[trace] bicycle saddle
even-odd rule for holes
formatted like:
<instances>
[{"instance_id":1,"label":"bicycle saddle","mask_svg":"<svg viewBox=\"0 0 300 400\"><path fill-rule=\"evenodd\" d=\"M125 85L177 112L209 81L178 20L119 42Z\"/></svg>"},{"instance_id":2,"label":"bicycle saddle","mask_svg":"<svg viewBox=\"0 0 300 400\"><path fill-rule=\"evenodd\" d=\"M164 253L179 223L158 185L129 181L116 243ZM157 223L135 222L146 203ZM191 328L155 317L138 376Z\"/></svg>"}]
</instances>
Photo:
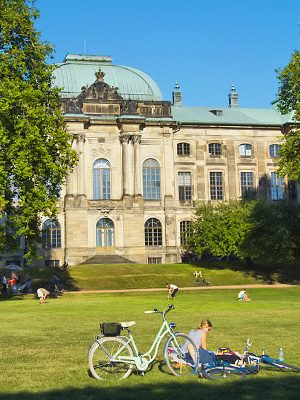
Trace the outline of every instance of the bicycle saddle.
<instances>
[{"instance_id":1,"label":"bicycle saddle","mask_svg":"<svg viewBox=\"0 0 300 400\"><path fill-rule=\"evenodd\" d=\"M123 329L124 328L128 328L136 324L136 323L135 321L131 321L129 322L120 322L120 323Z\"/></svg>"}]
</instances>

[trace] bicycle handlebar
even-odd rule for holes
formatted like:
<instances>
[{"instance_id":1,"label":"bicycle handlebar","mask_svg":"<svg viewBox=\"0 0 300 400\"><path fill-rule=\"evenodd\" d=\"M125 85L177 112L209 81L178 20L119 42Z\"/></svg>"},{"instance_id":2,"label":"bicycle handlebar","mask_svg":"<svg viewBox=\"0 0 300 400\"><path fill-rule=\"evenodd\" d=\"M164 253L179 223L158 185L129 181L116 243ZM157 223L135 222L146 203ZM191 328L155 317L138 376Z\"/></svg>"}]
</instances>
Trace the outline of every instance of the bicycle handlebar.
<instances>
[{"instance_id":1,"label":"bicycle handlebar","mask_svg":"<svg viewBox=\"0 0 300 400\"><path fill-rule=\"evenodd\" d=\"M175 306L171 304L168 304L168 309L164 311L157 311L159 310L155 308L153 311L144 311L144 313L160 313L165 315L168 312L172 309L175 309Z\"/></svg>"}]
</instances>

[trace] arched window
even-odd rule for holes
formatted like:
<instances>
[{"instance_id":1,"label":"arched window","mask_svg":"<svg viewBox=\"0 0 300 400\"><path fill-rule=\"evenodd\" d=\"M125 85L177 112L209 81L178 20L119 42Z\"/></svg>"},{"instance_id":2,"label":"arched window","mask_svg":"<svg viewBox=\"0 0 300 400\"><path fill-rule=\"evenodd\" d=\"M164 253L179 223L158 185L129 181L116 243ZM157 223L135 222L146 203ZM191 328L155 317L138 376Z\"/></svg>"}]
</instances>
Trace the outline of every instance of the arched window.
<instances>
[{"instance_id":1,"label":"arched window","mask_svg":"<svg viewBox=\"0 0 300 400\"><path fill-rule=\"evenodd\" d=\"M240 145L239 146L239 152L240 156L249 157L253 156L252 155L252 145L250 144L242 144Z\"/></svg>"},{"instance_id":2,"label":"arched window","mask_svg":"<svg viewBox=\"0 0 300 400\"><path fill-rule=\"evenodd\" d=\"M151 158L146 160L143 164L143 195L145 199L160 199L160 166L158 162L154 159Z\"/></svg>"},{"instance_id":3,"label":"arched window","mask_svg":"<svg viewBox=\"0 0 300 400\"><path fill-rule=\"evenodd\" d=\"M161 224L159 220L155 218L151 218L146 221L145 226L145 245L148 246L158 246L162 245L162 229Z\"/></svg>"},{"instance_id":4,"label":"arched window","mask_svg":"<svg viewBox=\"0 0 300 400\"><path fill-rule=\"evenodd\" d=\"M190 144L188 143L178 143L177 146L177 155L190 155Z\"/></svg>"},{"instance_id":5,"label":"arched window","mask_svg":"<svg viewBox=\"0 0 300 400\"><path fill-rule=\"evenodd\" d=\"M47 248L60 248L61 246L61 227L59 223L57 222L52 221L49 219L44 222L42 229L42 236L44 243L44 247Z\"/></svg>"},{"instance_id":6,"label":"arched window","mask_svg":"<svg viewBox=\"0 0 300 400\"><path fill-rule=\"evenodd\" d=\"M103 159L97 159L93 165L93 199L95 200L106 199L110 199L111 195L111 177L110 164L107 160Z\"/></svg>"},{"instance_id":7,"label":"arched window","mask_svg":"<svg viewBox=\"0 0 300 400\"><path fill-rule=\"evenodd\" d=\"M221 144L217 143L210 143L209 146L209 155L212 156L221 156Z\"/></svg>"},{"instance_id":8,"label":"arched window","mask_svg":"<svg viewBox=\"0 0 300 400\"><path fill-rule=\"evenodd\" d=\"M270 152L270 157L279 157L279 150L280 152L281 145L275 144L271 144L269 148Z\"/></svg>"},{"instance_id":9,"label":"arched window","mask_svg":"<svg viewBox=\"0 0 300 400\"><path fill-rule=\"evenodd\" d=\"M112 220L108 218L102 218L97 222L96 227L96 246L99 247L105 247L105 248L114 246L114 224Z\"/></svg>"},{"instance_id":10,"label":"arched window","mask_svg":"<svg viewBox=\"0 0 300 400\"><path fill-rule=\"evenodd\" d=\"M183 245L187 244L188 239L191 235L191 221L187 220L185 221L181 221L180 224L180 244Z\"/></svg>"}]
</instances>

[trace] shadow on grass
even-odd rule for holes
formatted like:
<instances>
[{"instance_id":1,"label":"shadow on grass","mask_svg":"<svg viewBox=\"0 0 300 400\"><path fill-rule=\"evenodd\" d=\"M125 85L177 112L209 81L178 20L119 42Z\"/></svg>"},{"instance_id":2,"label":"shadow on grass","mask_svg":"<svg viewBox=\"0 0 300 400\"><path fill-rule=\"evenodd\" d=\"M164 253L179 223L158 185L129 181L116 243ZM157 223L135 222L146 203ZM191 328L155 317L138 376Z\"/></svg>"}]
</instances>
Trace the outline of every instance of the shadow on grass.
<instances>
[{"instance_id":1,"label":"shadow on grass","mask_svg":"<svg viewBox=\"0 0 300 400\"><path fill-rule=\"evenodd\" d=\"M232 400L232 399L247 400L258 399L262 398L269 399L299 399L298 394L300 379L300 375L293 374L293 376L281 376L277 378L264 378L264 379L249 377L244 380L231 382L229 381L213 382L195 378L196 380L188 383L174 377L174 382L166 384L161 383L149 384L142 384L142 383L131 385L127 381L123 382L119 382L113 387L105 387L101 386L101 382L95 382L98 386L88 386L82 389L70 388L59 390L40 392L36 392L0 393L0 400L85 400L95 400L101 398L107 400L139 399L148 400L156 399L172 400L177 399L190 400L194 398Z\"/></svg>"},{"instance_id":2,"label":"shadow on grass","mask_svg":"<svg viewBox=\"0 0 300 400\"><path fill-rule=\"evenodd\" d=\"M284 265L280 264L276 265L250 265L244 262L238 260L228 261L210 261L190 262L189 264L197 269L205 267L207 269L220 270L229 269L233 271L238 271L242 272L246 275L258 279L262 280L270 284L274 284L275 282L291 284L300 284L300 265L290 265L286 264Z\"/></svg>"}]
</instances>

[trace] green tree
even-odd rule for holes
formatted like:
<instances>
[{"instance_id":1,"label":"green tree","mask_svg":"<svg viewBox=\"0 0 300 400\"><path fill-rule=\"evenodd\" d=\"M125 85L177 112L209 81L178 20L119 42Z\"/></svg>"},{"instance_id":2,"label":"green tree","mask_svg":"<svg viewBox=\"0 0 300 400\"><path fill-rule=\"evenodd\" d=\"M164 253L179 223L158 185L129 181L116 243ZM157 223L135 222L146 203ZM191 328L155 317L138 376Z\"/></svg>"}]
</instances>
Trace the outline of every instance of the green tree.
<instances>
[{"instance_id":1,"label":"green tree","mask_svg":"<svg viewBox=\"0 0 300 400\"><path fill-rule=\"evenodd\" d=\"M249 222L249 216L253 207L253 202L231 201L227 203L212 204L202 203L197 207L194 220L191 227L193 233L188 241L187 249L194 252L200 256L204 254L210 254L216 257L224 257L233 254L240 256L239 246L243 241L244 237L249 230L251 226Z\"/></svg>"},{"instance_id":2,"label":"green tree","mask_svg":"<svg viewBox=\"0 0 300 400\"><path fill-rule=\"evenodd\" d=\"M270 203L265 200L258 200L255 204L249 217L250 228L244 237L239 247L241 257L250 261L255 264L268 264L293 263L299 258L300 242L300 209L299 204L293 201L272 202Z\"/></svg>"},{"instance_id":3,"label":"green tree","mask_svg":"<svg viewBox=\"0 0 300 400\"><path fill-rule=\"evenodd\" d=\"M277 164L279 174L282 176L287 176L289 180L294 180L300 182L300 132L299 128L300 116L300 52L296 51L292 54L290 63L283 69L276 69L277 75L280 85L278 92L279 101L278 108L284 114L293 113L293 117L295 124L285 131L280 152L280 157Z\"/></svg>"},{"instance_id":4,"label":"green tree","mask_svg":"<svg viewBox=\"0 0 300 400\"><path fill-rule=\"evenodd\" d=\"M36 243L40 238L40 215L55 219L57 212L57 203L62 185L67 174L77 162L77 154L72 148L72 136L65 131L60 103L60 90L53 86L52 77L53 66L47 65L47 60L52 54L53 50L49 43L41 41L40 34L34 27L34 21L39 18L39 13L35 6L34 0L0 0L0 216L1 220L0 231L0 253L10 252L17 247L17 237L24 236L26 240L26 258L36 257Z\"/></svg>"}]
</instances>

